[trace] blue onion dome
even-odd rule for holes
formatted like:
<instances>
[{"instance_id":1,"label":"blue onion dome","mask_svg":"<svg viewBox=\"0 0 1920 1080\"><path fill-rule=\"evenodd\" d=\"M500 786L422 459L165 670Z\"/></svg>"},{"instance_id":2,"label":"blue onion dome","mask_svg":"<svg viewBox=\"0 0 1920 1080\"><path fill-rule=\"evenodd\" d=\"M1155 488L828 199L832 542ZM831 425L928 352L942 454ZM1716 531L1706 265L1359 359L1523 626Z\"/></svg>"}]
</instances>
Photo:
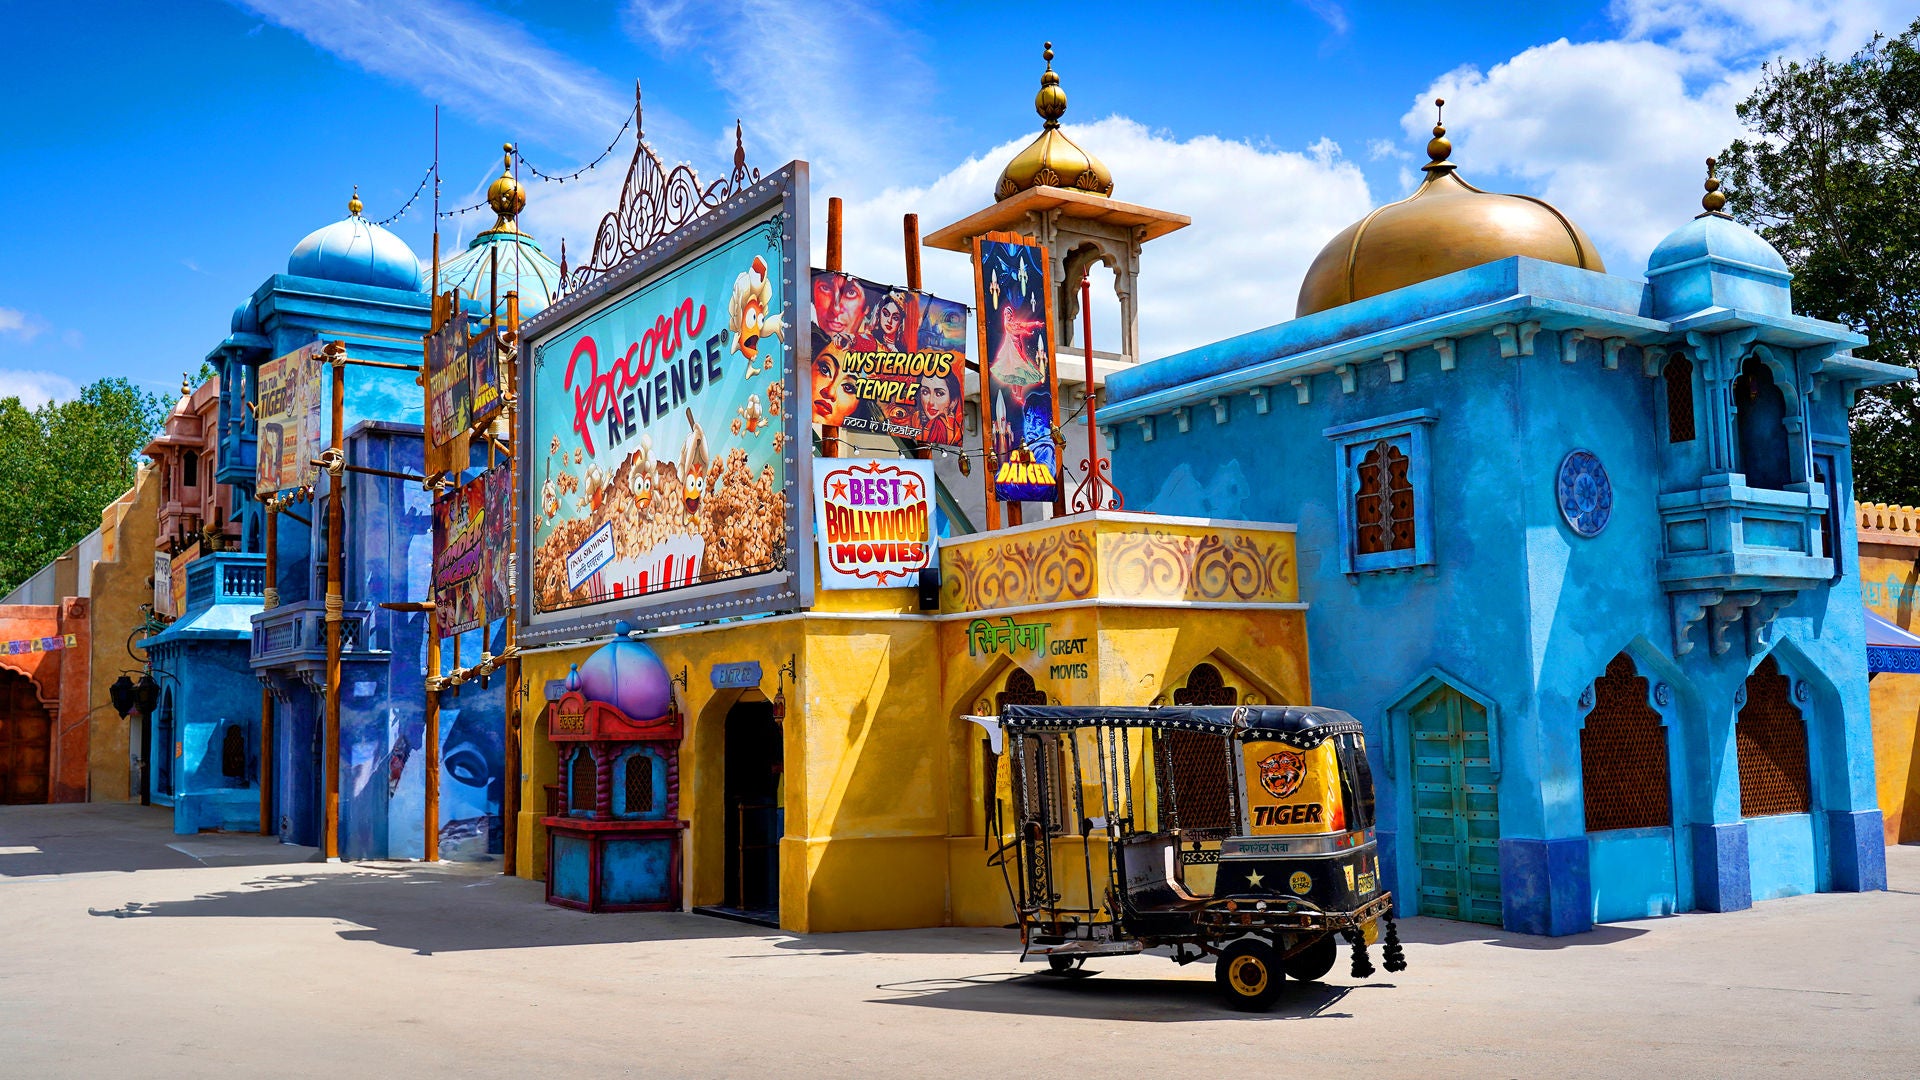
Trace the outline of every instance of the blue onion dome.
<instances>
[{"instance_id":1,"label":"blue onion dome","mask_svg":"<svg viewBox=\"0 0 1920 1080\"><path fill-rule=\"evenodd\" d=\"M404 241L382 226L365 221L361 216L362 205L356 190L348 205L349 217L309 233L295 248L289 258L287 272L291 275L415 292L422 290L423 276L418 258Z\"/></svg>"},{"instance_id":2,"label":"blue onion dome","mask_svg":"<svg viewBox=\"0 0 1920 1080\"><path fill-rule=\"evenodd\" d=\"M1791 314L1790 285L1792 275L1783 257L1767 241L1723 212L1727 200L1714 173L1717 162L1709 157L1703 212L1662 240L1650 254L1646 276L1653 287L1655 317L1669 318L1717 307L1736 308L1775 314Z\"/></svg>"},{"instance_id":3,"label":"blue onion dome","mask_svg":"<svg viewBox=\"0 0 1920 1080\"><path fill-rule=\"evenodd\" d=\"M230 324L230 332L234 334L248 333L257 334L260 330L257 314L253 305L253 299L250 295L234 309Z\"/></svg>"},{"instance_id":4,"label":"blue onion dome","mask_svg":"<svg viewBox=\"0 0 1920 1080\"><path fill-rule=\"evenodd\" d=\"M497 214L496 222L471 240L466 249L440 265L438 291L458 287L464 297L484 302L496 297L504 315L505 293L517 291L521 318L528 318L547 307L559 291L560 268L516 222L526 203L525 189L512 175L513 146L506 144L503 174L488 187L488 204Z\"/></svg>"},{"instance_id":5,"label":"blue onion dome","mask_svg":"<svg viewBox=\"0 0 1920 1080\"><path fill-rule=\"evenodd\" d=\"M578 690L589 700L612 704L629 718L638 721L652 720L667 715L672 709L671 677L664 664L650 647L626 637L623 623L617 625L615 639L588 656L578 669Z\"/></svg>"}]
</instances>

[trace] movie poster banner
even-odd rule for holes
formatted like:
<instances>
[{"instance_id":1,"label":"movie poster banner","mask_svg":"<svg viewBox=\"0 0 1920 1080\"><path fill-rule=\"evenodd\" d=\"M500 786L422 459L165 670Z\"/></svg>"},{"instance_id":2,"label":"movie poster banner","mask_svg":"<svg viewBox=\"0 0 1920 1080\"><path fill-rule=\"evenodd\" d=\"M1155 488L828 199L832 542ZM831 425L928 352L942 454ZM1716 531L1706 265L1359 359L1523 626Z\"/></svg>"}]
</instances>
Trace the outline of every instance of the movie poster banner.
<instances>
[{"instance_id":1,"label":"movie poster banner","mask_svg":"<svg viewBox=\"0 0 1920 1080\"><path fill-rule=\"evenodd\" d=\"M806 483L805 403L794 399L797 353L791 318L804 289L805 165L795 162L760 184L740 205L701 216L702 227L677 234L665 251L549 308L528 324L520 357L526 432L519 475L523 538L531 559L520 602L525 619L517 641L538 641L572 628L603 632L615 615L646 609L649 619L725 610L727 614L798 608L812 581L800 530L811 516Z\"/></svg>"},{"instance_id":2,"label":"movie poster banner","mask_svg":"<svg viewBox=\"0 0 1920 1080\"><path fill-rule=\"evenodd\" d=\"M884 460L823 458L814 460L815 518L819 541L819 571L823 588L895 587L915 584L919 570L932 566L937 545L933 505L933 462L919 459Z\"/></svg>"},{"instance_id":3,"label":"movie poster banner","mask_svg":"<svg viewBox=\"0 0 1920 1080\"><path fill-rule=\"evenodd\" d=\"M468 352L470 368L469 390L470 423L474 425L484 424L497 415L503 402L502 390L499 340L490 332L485 332L469 340Z\"/></svg>"},{"instance_id":4,"label":"movie poster banner","mask_svg":"<svg viewBox=\"0 0 1920 1080\"><path fill-rule=\"evenodd\" d=\"M487 620L485 601L487 581L486 521L486 475L437 496L433 505L433 561L432 592L437 630L441 637L452 636L482 626Z\"/></svg>"},{"instance_id":5,"label":"movie poster banner","mask_svg":"<svg viewBox=\"0 0 1920 1080\"><path fill-rule=\"evenodd\" d=\"M879 285L847 274L816 269L811 272L813 388L813 422L950 446L959 446L963 436L962 401L964 395L966 306L921 292Z\"/></svg>"},{"instance_id":6,"label":"movie poster banner","mask_svg":"<svg viewBox=\"0 0 1920 1080\"><path fill-rule=\"evenodd\" d=\"M448 307L455 313L439 330L427 335L427 404L426 427L432 446L443 446L468 429L472 422L471 361L466 318L460 308L459 290L453 290Z\"/></svg>"},{"instance_id":7,"label":"movie poster banner","mask_svg":"<svg viewBox=\"0 0 1920 1080\"><path fill-rule=\"evenodd\" d=\"M1043 247L1008 234L990 234L975 240L975 268L981 307L979 320L986 385L983 397L989 420L988 436L996 499L1010 502L1053 501L1059 480L1053 434L1056 394L1047 266Z\"/></svg>"},{"instance_id":8,"label":"movie poster banner","mask_svg":"<svg viewBox=\"0 0 1920 1080\"><path fill-rule=\"evenodd\" d=\"M320 356L325 344L317 342L260 365L258 373L258 388L255 410L257 448L255 493L265 498L286 490L313 484L318 479L314 461L321 451Z\"/></svg>"}]
</instances>

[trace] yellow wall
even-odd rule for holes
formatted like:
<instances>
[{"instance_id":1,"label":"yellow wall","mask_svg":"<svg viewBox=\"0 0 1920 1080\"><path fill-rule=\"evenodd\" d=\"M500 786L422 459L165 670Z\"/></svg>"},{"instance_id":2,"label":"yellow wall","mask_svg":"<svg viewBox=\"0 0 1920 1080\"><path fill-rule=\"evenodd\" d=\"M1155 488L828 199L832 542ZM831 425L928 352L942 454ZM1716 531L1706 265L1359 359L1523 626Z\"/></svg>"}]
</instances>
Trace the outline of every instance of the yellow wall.
<instances>
[{"instance_id":1,"label":"yellow wall","mask_svg":"<svg viewBox=\"0 0 1920 1080\"><path fill-rule=\"evenodd\" d=\"M142 466L132 489L102 512L103 557L92 566L91 609L92 626L89 701L89 798L98 801L124 801L140 797L130 789L129 724L112 706L109 689L125 670L141 666L126 649L129 637L143 621L142 605L152 602L151 578L159 487L158 471Z\"/></svg>"},{"instance_id":2,"label":"yellow wall","mask_svg":"<svg viewBox=\"0 0 1920 1080\"><path fill-rule=\"evenodd\" d=\"M1920 675L1887 673L1872 676L1870 692L1878 796L1888 843L1920 841L1920 743L1916 743L1916 731L1920 729ZM1869 609L1906 629L1919 634L1920 594L1920 511L1862 503L1856 509L1860 540L1858 551L1863 597Z\"/></svg>"},{"instance_id":3,"label":"yellow wall","mask_svg":"<svg viewBox=\"0 0 1920 1080\"><path fill-rule=\"evenodd\" d=\"M681 818L687 821L686 891L693 906L722 900L724 735L726 713L745 693L772 699L783 685L777 670L791 658L799 677L785 683L784 749L786 829L781 858L781 926L806 932L958 925L999 926L1013 920L1002 872L987 864L985 797L992 784L981 749L982 729L961 717L991 711L1011 672L1022 670L1056 703L1165 703L1198 663L1212 662L1245 703L1309 701L1304 615L1298 606L1291 531L1105 514L1004 532L943 547L944 587L940 614L918 612L915 592L897 589L823 593L810 613L652 635L646 639L672 673L687 673L680 704L689 719L681 756ZM553 782L555 755L541 719L543 688L598 645L526 656L522 676L530 692L522 722L526 789L519 826L525 877L544 872L543 785ZM764 676L758 691L712 690L713 665L758 659ZM1147 784L1145 754L1134 771ZM1009 619L1024 630L1001 635Z\"/></svg>"}]
</instances>

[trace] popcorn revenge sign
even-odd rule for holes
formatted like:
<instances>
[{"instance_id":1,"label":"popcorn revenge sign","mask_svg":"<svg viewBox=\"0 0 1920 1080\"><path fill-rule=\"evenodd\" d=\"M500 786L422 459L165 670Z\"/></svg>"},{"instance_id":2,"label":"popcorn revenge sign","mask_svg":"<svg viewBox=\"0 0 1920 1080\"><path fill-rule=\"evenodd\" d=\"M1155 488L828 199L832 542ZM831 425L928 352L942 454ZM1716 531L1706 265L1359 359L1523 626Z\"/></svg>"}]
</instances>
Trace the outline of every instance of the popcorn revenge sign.
<instances>
[{"instance_id":1,"label":"popcorn revenge sign","mask_svg":"<svg viewBox=\"0 0 1920 1080\"><path fill-rule=\"evenodd\" d=\"M932 461L916 460L815 459L815 510L819 534L819 566L823 588L900 587L913 583L918 571L932 565L935 548L932 509L933 476Z\"/></svg>"},{"instance_id":2,"label":"popcorn revenge sign","mask_svg":"<svg viewBox=\"0 0 1920 1080\"><path fill-rule=\"evenodd\" d=\"M805 400L792 394L809 345L804 323L794 332L806 282L806 165L796 161L621 265L577 288L525 324L518 360L527 422L518 471L522 551L529 577L519 591L524 643L597 632L622 617L648 624L801 608L811 600L810 483Z\"/></svg>"}]
</instances>

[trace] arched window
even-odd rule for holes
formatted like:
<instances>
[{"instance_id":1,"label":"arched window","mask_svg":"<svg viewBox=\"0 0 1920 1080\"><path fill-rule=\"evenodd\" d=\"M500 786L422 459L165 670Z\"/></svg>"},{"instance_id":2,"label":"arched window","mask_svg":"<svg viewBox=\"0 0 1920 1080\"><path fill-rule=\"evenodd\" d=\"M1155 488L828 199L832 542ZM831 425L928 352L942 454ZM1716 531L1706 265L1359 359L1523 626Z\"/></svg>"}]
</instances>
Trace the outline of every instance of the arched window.
<instances>
[{"instance_id":1,"label":"arched window","mask_svg":"<svg viewBox=\"0 0 1920 1080\"><path fill-rule=\"evenodd\" d=\"M247 754L246 735L238 724L227 726L223 737L221 758L223 778L244 780L247 773Z\"/></svg>"},{"instance_id":2,"label":"arched window","mask_svg":"<svg viewBox=\"0 0 1920 1080\"><path fill-rule=\"evenodd\" d=\"M1785 398L1767 365L1756 356L1749 356L1734 384L1734 395L1740 456L1739 466L1750 487L1784 490L1791 480Z\"/></svg>"},{"instance_id":3,"label":"arched window","mask_svg":"<svg viewBox=\"0 0 1920 1080\"><path fill-rule=\"evenodd\" d=\"M1023 669L1015 668L1009 673L1003 690L996 695L996 705L997 709L1009 704L1030 705L1047 705L1047 695L1037 689L1032 676Z\"/></svg>"},{"instance_id":4,"label":"arched window","mask_svg":"<svg viewBox=\"0 0 1920 1080\"><path fill-rule=\"evenodd\" d=\"M1669 360L1663 371L1666 394L1668 437L1670 443L1692 442L1696 437L1692 363L1684 354L1676 353Z\"/></svg>"},{"instance_id":5,"label":"arched window","mask_svg":"<svg viewBox=\"0 0 1920 1080\"><path fill-rule=\"evenodd\" d=\"M1580 733L1586 826L1590 832L1624 829L1664 827L1672 824L1667 734L1658 712L1648 703L1648 680L1638 675L1632 659L1622 652L1608 664L1605 674L1594 683L1595 704Z\"/></svg>"},{"instance_id":6,"label":"arched window","mask_svg":"<svg viewBox=\"0 0 1920 1080\"><path fill-rule=\"evenodd\" d=\"M595 810L597 798L595 768L591 753L582 746L574 751L569 766L568 809L571 814L590 814Z\"/></svg>"},{"instance_id":7,"label":"arched window","mask_svg":"<svg viewBox=\"0 0 1920 1080\"><path fill-rule=\"evenodd\" d=\"M1358 478L1354 508L1359 554L1363 555L1414 548L1415 543L1414 502L1408 456L1389 441L1381 440L1366 453L1357 468Z\"/></svg>"},{"instance_id":8,"label":"arched window","mask_svg":"<svg viewBox=\"0 0 1920 1080\"><path fill-rule=\"evenodd\" d=\"M633 816L654 811L654 777L653 758L645 753L633 753L625 758L623 768L624 813Z\"/></svg>"},{"instance_id":9,"label":"arched window","mask_svg":"<svg viewBox=\"0 0 1920 1080\"><path fill-rule=\"evenodd\" d=\"M1226 737L1205 732L1162 730L1157 733L1155 764L1161 829L1177 828L1187 835L1210 833L1224 835L1230 829L1231 743ZM1185 686L1172 693L1175 705L1237 705L1238 693L1225 684L1217 667L1203 662L1191 669Z\"/></svg>"},{"instance_id":10,"label":"arched window","mask_svg":"<svg viewBox=\"0 0 1920 1080\"><path fill-rule=\"evenodd\" d=\"M1039 806L1043 810L1048 828L1055 832L1072 831L1071 775L1064 738L1053 733L1028 736L1025 742L1025 760L1021 763L1031 790L1044 797ZM1017 666L1010 671L1002 690L995 695L997 712L1009 704L1028 705L1046 705L1047 694L1037 688L1031 675Z\"/></svg>"},{"instance_id":11,"label":"arched window","mask_svg":"<svg viewBox=\"0 0 1920 1080\"><path fill-rule=\"evenodd\" d=\"M1766 657L1745 682L1746 701L1739 711L1736 734L1742 817L1755 817L1805 813L1812 811L1806 726L1801 711L1792 701L1789 679L1780 672L1773 656Z\"/></svg>"}]
</instances>

